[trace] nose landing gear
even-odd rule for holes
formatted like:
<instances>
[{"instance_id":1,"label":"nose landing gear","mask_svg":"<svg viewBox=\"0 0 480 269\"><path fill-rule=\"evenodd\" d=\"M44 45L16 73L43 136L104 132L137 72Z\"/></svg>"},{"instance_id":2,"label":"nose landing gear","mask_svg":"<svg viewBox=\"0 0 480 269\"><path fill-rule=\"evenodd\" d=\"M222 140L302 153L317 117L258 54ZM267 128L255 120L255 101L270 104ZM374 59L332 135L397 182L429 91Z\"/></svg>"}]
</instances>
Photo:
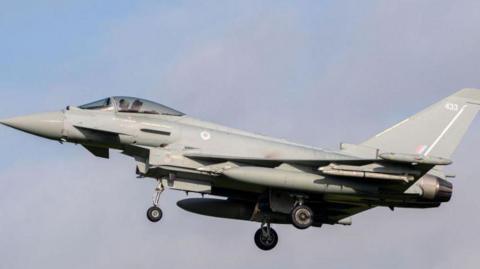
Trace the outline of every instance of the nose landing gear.
<instances>
[{"instance_id":1,"label":"nose landing gear","mask_svg":"<svg viewBox=\"0 0 480 269\"><path fill-rule=\"evenodd\" d=\"M276 232L273 228L270 227L270 223L266 222L263 222L260 229L255 233L254 239L256 246L262 250L267 251L274 249L278 242L278 236Z\"/></svg>"},{"instance_id":2,"label":"nose landing gear","mask_svg":"<svg viewBox=\"0 0 480 269\"><path fill-rule=\"evenodd\" d=\"M159 179L159 183L158 185L155 189L155 191L153 199L153 206L151 207L147 210L147 217L150 221L155 223L161 220L163 216L163 214L162 210L158 207L159 201L161 195L165 189L163 185Z\"/></svg>"},{"instance_id":3,"label":"nose landing gear","mask_svg":"<svg viewBox=\"0 0 480 269\"><path fill-rule=\"evenodd\" d=\"M163 212L162 211L159 207L155 206L153 206L149 208L147 212L147 217L150 221L155 223L159 221L160 221L163 216Z\"/></svg>"}]
</instances>

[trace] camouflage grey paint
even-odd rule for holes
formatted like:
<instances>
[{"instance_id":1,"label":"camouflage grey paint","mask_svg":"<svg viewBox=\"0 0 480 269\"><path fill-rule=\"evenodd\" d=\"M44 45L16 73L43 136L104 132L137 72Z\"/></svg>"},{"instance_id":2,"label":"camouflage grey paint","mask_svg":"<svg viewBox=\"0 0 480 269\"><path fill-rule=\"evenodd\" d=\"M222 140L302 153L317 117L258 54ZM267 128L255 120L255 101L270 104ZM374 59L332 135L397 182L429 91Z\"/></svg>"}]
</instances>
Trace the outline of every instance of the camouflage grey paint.
<instances>
[{"instance_id":1,"label":"camouflage grey paint","mask_svg":"<svg viewBox=\"0 0 480 269\"><path fill-rule=\"evenodd\" d=\"M212 216L260 221L268 214L272 222L289 223L287 215L297 202L298 196L316 212L315 225L349 223L345 218L376 206L425 208L436 207L450 199L453 188L437 166L450 164L449 159L480 108L480 90L464 89L359 145L343 144L340 151L330 151L306 146L230 128L181 115L120 112L116 98L109 99L113 106L103 109L83 109L76 107L69 107L62 112L39 114L3 120L3 124L29 133L56 140L81 144L96 157L109 158L109 149L116 149L136 160L138 175L157 179L166 186L178 190L223 196L229 199L228 203L206 200L202 205L214 207L208 210L194 203L198 200L181 202L179 206L193 212ZM234 214L229 210L240 210L242 214Z\"/></svg>"}]
</instances>

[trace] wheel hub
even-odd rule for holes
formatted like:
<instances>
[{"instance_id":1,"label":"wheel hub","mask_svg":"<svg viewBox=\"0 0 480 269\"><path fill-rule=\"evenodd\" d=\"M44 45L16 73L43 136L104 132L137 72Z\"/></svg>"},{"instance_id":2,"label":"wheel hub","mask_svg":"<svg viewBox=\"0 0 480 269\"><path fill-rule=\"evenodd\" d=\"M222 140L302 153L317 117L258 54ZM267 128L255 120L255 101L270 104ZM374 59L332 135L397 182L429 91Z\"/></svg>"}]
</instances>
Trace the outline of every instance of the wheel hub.
<instances>
[{"instance_id":1,"label":"wheel hub","mask_svg":"<svg viewBox=\"0 0 480 269\"><path fill-rule=\"evenodd\" d=\"M296 218L299 223L306 224L309 222L310 222L311 216L309 211L305 209L301 209L297 211L295 215Z\"/></svg>"},{"instance_id":2,"label":"wheel hub","mask_svg":"<svg viewBox=\"0 0 480 269\"><path fill-rule=\"evenodd\" d=\"M159 217L159 212L157 210L153 210L155 211L152 211L152 216L156 218Z\"/></svg>"},{"instance_id":3,"label":"wheel hub","mask_svg":"<svg viewBox=\"0 0 480 269\"><path fill-rule=\"evenodd\" d=\"M267 231L263 231L261 236L260 239L263 244L268 246L269 245L273 244L274 240L274 237Z\"/></svg>"}]
</instances>

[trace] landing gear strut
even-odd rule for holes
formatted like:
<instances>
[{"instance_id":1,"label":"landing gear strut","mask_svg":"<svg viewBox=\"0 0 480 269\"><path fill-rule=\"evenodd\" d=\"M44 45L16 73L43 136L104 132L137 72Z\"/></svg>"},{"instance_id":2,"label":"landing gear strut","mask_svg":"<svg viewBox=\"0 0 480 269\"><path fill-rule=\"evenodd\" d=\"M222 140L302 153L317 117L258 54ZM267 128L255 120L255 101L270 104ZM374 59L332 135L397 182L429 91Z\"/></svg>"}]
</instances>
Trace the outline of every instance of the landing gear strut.
<instances>
[{"instance_id":1,"label":"landing gear strut","mask_svg":"<svg viewBox=\"0 0 480 269\"><path fill-rule=\"evenodd\" d=\"M274 229L270 227L270 223L266 222L263 222L260 229L256 232L254 237L256 246L262 250L267 251L274 249L278 242L278 236Z\"/></svg>"},{"instance_id":2,"label":"landing gear strut","mask_svg":"<svg viewBox=\"0 0 480 269\"><path fill-rule=\"evenodd\" d=\"M155 189L155 191L153 199L153 206L148 209L147 213L147 217L150 221L155 223L161 220L163 216L163 212L162 211L158 206L160 197L165 188L164 187L160 179L158 185Z\"/></svg>"}]
</instances>

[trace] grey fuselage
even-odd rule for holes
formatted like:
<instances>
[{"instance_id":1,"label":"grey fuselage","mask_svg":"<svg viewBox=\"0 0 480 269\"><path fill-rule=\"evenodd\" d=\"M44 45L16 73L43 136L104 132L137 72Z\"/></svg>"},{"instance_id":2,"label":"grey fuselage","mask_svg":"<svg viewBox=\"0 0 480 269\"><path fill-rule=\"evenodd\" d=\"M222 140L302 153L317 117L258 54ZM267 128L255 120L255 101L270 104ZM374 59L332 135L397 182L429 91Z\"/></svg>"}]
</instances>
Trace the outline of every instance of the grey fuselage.
<instances>
[{"instance_id":1,"label":"grey fuselage","mask_svg":"<svg viewBox=\"0 0 480 269\"><path fill-rule=\"evenodd\" d=\"M323 160L335 161L352 160L352 156L345 155L340 152L327 151L226 127L185 116L156 115L132 113L119 113L115 111L100 111L71 108L64 111L65 120L62 138L66 141L98 147L107 147L122 150L128 155L135 157L138 163L137 173L147 177L160 178L175 172L176 181L185 180L189 182L211 185L205 192L211 194L232 197L250 197L255 200L258 195L272 188L282 190L308 194L320 200L349 202L368 201L371 206L420 207L435 207L441 204L437 200L428 201L417 195L420 191L405 194L406 187L391 190L384 182L367 182L352 178L323 175L307 165L281 165L281 161L276 162L272 160L292 160L298 161ZM220 162L228 162L232 160L238 160L245 166L249 166L250 160L271 160L273 162L253 166L246 176L247 180L237 177L227 177L218 173L205 172L202 168ZM158 154L141 155L135 152L134 148L145 148L154 149ZM219 156L214 160L206 160L184 157L189 156ZM195 188L185 191L196 191ZM422 185L421 180L416 185ZM286 177L283 181L278 179Z\"/></svg>"},{"instance_id":2,"label":"grey fuselage","mask_svg":"<svg viewBox=\"0 0 480 269\"><path fill-rule=\"evenodd\" d=\"M305 201L316 213L315 225L348 223L344 218L376 206L423 208L434 207L450 200L453 185L434 173L429 174L433 166L450 163L440 158L423 156L421 161L416 155L381 154L367 147L347 145L341 151L329 151L297 144L198 120L171 109L147 100L127 97L113 97L80 107L68 107L61 112L46 113L14 118L2 121L6 125L26 132L62 142L69 142L82 145L97 157L108 158L110 149L120 150L124 154L136 160L136 173L141 177L153 178L172 189L224 197L228 200L195 200L189 199L179 202L179 206L189 211L211 216L260 221L267 215L272 223L289 223L289 213L297 203Z\"/></svg>"}]
</instances>

